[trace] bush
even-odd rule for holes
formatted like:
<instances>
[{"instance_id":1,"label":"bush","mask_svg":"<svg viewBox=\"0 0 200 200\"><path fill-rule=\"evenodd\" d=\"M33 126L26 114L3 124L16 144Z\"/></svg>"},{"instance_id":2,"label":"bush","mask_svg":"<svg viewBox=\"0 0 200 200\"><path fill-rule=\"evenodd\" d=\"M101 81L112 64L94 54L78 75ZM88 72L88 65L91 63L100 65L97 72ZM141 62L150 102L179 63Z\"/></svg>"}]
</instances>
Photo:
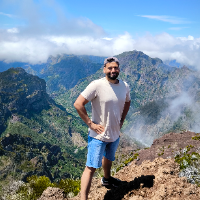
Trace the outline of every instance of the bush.
<instances>
[{"instance_id":1,"label":"bush","mask_svg":"<svg viewBox=\"0 0 200 200\"><path fill-rule=\"evenodd\" d=\"M48 187L54 187L54 185L50 180L48 177L44 176L36 177L38 176L34 175L32 176L27 178L28 183L19 188L18 192L17 192L20 197L21 195L21 200L34 200L40 197L44 190Z\"/></svg>"},{"instance_id":2,"label":"bush","mask_svg":"<svg viewBox=\"0 0 200 200\"><path fill-rule=\"evenodd\" d=\"M73 193L75 197L79 192L80 190L80 180L66 179L65 180L61 180L57 186L55 186L61 189L63 189L65 194Z\"/></svg>"},{"instance_id":3,"label":"bush","mask_svg":"<svg viewBox=\"0 0 200 200\"><path fill-rule=\"evenodd\" d=\"M193 146L191 145L189 145L181 151L176 154L175 156L175 160L180 166L180 170L181 170L179 174L180 177L186 177L189 182L197 185L200 186L200 155L197 153L196 152L188 153Z\"/></svg>"},{"instance_id":4,"label":"bush","mask_svg":"<svg viewBox=\"0 0 200 200\"><path fill-rule=\"evenodd\" d=\"M45 189L47 189L47 187L57 187L64 190L64 193L71 197L76 195L79 193L80 189L80 180L67 179L63 180L63 179L58 183L51 183L51 182L49 178L45 176L41 176L39 177L35 175L32 176L27 178L28 183L27 183L20 187L18 191L17 192L17 196L21 197L20 198L20 200L35 200L39 198L42 194Z\"/></svg>"}]
</instances>

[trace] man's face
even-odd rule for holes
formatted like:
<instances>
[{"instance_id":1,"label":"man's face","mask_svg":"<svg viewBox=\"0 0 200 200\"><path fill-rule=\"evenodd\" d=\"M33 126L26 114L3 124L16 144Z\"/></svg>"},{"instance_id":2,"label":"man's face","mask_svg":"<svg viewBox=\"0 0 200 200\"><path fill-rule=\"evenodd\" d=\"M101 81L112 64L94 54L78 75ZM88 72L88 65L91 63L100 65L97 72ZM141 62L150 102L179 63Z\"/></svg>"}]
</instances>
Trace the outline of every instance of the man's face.
<instances>
[{"instance_id":1,"label":"man's face","mask_svg":"<svg viewBox=\"0 0 200 200\"><path fill-rule=\"evenodd\" d=\"M103 70L106 75L109 79L113 80L117 79L118 76L120 71L118 64L115 62L110 62L112 63L107 63Z\"/></svg>"}]
</instances>

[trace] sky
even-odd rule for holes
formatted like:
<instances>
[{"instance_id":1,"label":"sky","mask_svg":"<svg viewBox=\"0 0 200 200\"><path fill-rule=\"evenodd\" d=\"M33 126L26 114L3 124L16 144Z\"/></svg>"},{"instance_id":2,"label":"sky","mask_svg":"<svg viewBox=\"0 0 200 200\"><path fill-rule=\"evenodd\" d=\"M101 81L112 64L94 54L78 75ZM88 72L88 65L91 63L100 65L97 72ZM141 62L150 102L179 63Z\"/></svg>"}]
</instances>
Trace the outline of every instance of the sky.
<instances>
[{"instance_id":1,"label":"sky","mask_svg":"<svg viewBox=\"0 0 200 200\"><path fill-rule=\"evenodd\" d=\"M89 0L0 0L0 60L7 62L27 62L32 64L45 63L50 55L55 56L59 54L96 55L94 56L113 56L128 51L136 50L141 51L153 58L157 57L163 60L174 60L187 66L193 66L200 70L200 0L116 0L103 0L99 1Z\"/></svg>"}]
</instances>

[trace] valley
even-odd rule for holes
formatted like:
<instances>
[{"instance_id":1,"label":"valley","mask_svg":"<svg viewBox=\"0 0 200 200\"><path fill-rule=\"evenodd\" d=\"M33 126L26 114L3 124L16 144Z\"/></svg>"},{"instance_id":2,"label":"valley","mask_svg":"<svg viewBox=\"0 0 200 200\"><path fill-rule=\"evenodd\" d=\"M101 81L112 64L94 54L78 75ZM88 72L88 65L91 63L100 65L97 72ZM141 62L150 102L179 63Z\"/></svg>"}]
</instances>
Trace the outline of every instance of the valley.
<instances>
[{"instance_id":1,"label":"valley","mask_svg":"<svg viewBox=\"0 0 200 200\"><path fill-rule=\"evenodd\" d=\"M1 61L0 84L0 180L2 185L8 185L15 181L21 181L26 182L27 177L34 175L48 177L50 181L55 183L61 180L69 179L78 180L80 177L84 168L87 150L87 127L78 115L73 106L74 101L90 82L96 79L104 77L102 70L104 57L91 56L61 55L56 57L49 57L48 62L40 65L31 65L27 63L14 63L6 64ZM115 56L120 60L120 78L128 83L130 87L131 101L131 107L123 127L122 128L122 135L119 148L116 155L116 160L113 165L112 172L114 174L136 158L134 153L139 149L147 148L152 145L153 141L171 132L177 133L189 130L198 133L200 118L199 114L200 108L199 102L200 98L200 78L199 73L185 66L181 67L177 67L164 64L162 60L158 58L152 58L140 51L129 51ZM87 111L91 116L91 106L87 104ZM96 174L97 177L102 175L102 169L99 169ZM4 189L1 185L0 195Z\"/></svg>"}]
</instances>

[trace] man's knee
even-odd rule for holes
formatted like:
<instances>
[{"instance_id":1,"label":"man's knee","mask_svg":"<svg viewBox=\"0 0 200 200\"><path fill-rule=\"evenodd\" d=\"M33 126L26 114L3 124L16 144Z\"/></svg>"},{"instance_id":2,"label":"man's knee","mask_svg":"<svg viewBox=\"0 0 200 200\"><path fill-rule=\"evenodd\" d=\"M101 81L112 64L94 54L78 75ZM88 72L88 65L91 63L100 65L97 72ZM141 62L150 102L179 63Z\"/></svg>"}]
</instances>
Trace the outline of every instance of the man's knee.
<instances>
[{"instance_id":1,"label":"man's knee","mask_svg":"<svg viewBox=\"0 0 200 200\"><path fill-rule=\"evenodd\" d=\"M94 173L96 170L96 168L86 166L85 171L86 171L91 174L95 174Z\"/></svg>"}]
</instances>

